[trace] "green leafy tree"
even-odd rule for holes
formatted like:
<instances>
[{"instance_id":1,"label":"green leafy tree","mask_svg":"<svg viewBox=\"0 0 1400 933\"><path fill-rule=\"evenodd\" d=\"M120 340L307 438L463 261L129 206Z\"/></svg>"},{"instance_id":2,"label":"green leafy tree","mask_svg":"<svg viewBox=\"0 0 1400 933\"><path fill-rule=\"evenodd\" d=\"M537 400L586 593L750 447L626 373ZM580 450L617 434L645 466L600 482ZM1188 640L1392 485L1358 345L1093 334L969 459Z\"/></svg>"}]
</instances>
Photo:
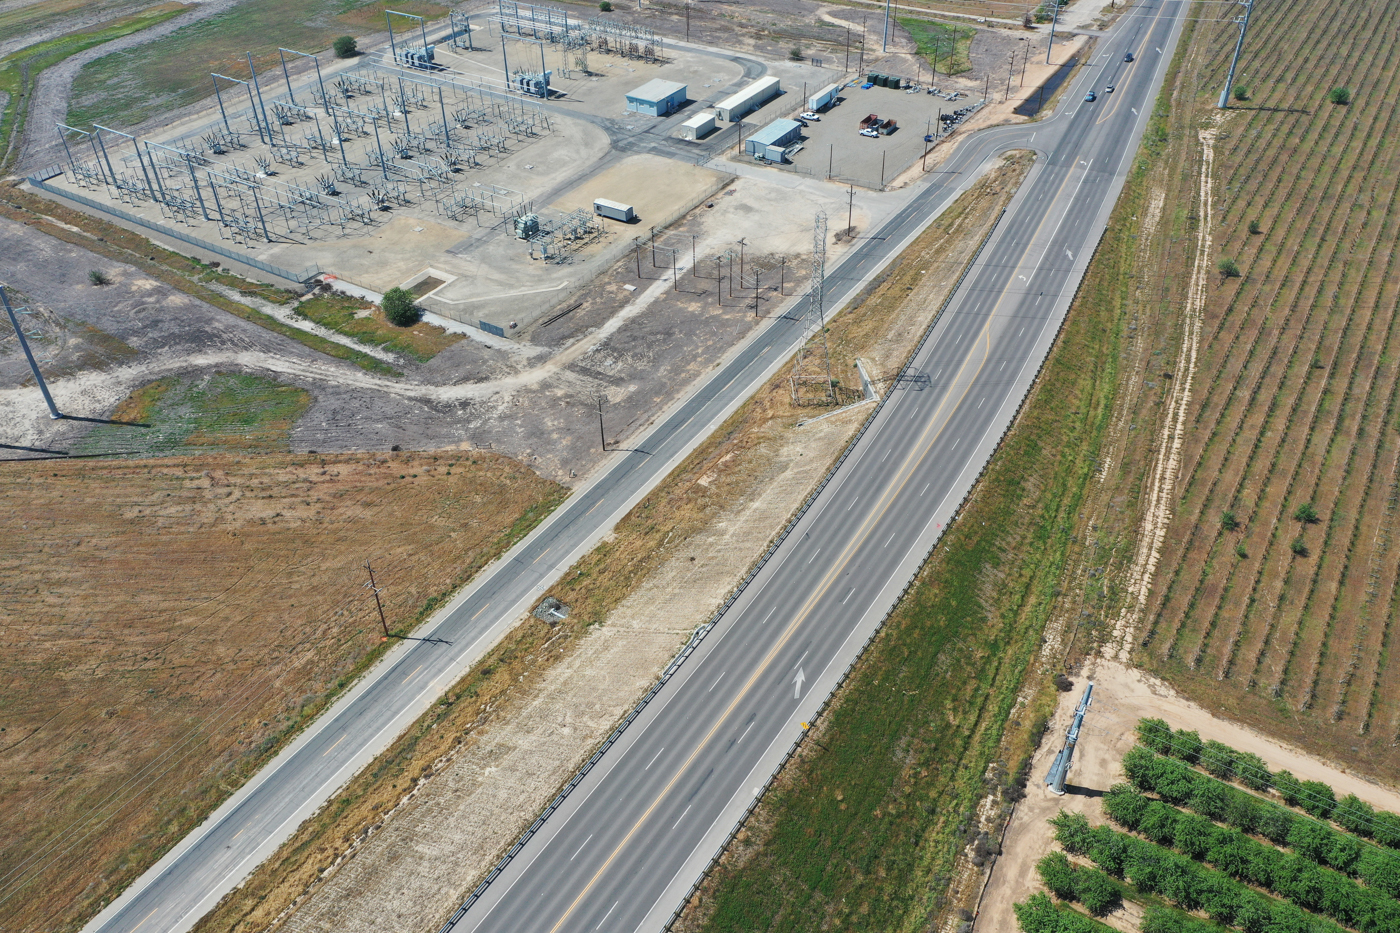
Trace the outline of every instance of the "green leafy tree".
<instances>
[{"instance_id":1,"label":"green leafy tree","mask_svg":"<svg viewBox=\"0 0 1400 933\"><path fill-rule=\"evenodd\" d=\"M1303 503L1296 508L1293 514L1294 519L1305 524L1316 524L1319 520L1319 515L1312 503Z\"/></svg>"},{"instance_id":2,"label":"green leafy tree","mask_svg":"<svg viewBox=\"0 0 1400 933\"><path fill-rule=\"evenodd\" d=\"M1275 805L1262 808L1257 824L1257 831L1266 838L1277 844L1285 844L1296 818L1293 814Z\"/></svg>"},{"instance_id":3,"label":"green leafy tree","mask_svg":"<svg viewBox=\"0 0 1400 933\"><path fill-rule=\"evenodd\" d=\"M1304 539L1300 536L1290 542L1290 550L1295 556L1305 558L1309 555L1309 550Z\"/></svg>"},{"instance_id":4,"label":"green leafy tree","mask_svg":"<svg viewBox=\"0 0 1400 933\"><path fill-rule=\"evenodd\" d=\"M1242 273L1238 264L1232 257L1222 257L1218 263L1218 270L1222 276L1227 278L1240 277Z\"/></svg>"},{"instance_id":5,"label":"green leafy tree","mask_svg":"<svg viewBox=\"0 0 1400 933\"><path fill-rule=\"evenodd\" d=\"M399 287L389 289L384 295L382 305L386 320L395 326L402 327L408 327L417 322L421 316L421 311L415 306L413 294L406 289Z\"/></svg>"},{"instance_id":6,"label":"green leafy tree","mask_svg":"<svg viewBox=\"0 0 1400 933\"><path fill-rule=\"evenodd\" d=\"M1158 759L1154 782L1154 790L1164 800L1174 805L1181 805L1190 800L1199 780L1203 780L1185 762L1164 758Z\"/></svg>"},{"instance_id":7,"label":"green leafy tree","mask_svg":"<svg viewBox=\"0 0 1400 933\"><path fill-rule=\"evenodd\" d=\"M1136 830L1150 804L1150 800L1127 784L1114 784L1104 796L1103 803L1105 813L1112 820L1130 830Z\"/></svg>"},{"instance_id":8,"label":"green leafy tree","mask_svg":"<svg viewBox=\"0 0 1400 933\"><path fill-rule=\"evenodd\" d=\"M1048 854L1037 863L1037 870L1047 889L1057 897L1063 900L1072 900L1075 896L1075 870L1064 853L1056 851Z\"/></svg>"},{"instance_id":9,"label":"green leafy tree","mask_svg":"<svg viewBox=\"0 0 1400 933\"><path fill-rule=\"evenodd\" d=\"M1178 758L1190 764L1195 764L1199 759L1203 744L1198 733L1194 730L1190 731L1178 730L1173 733L1173 755Z\"/></svg>"},{"instance_id":10,"label":"green leafy tree","mask_svg":"<svg viewBox=\"0 0 1400 933\"><path fill-rule=\"evenodd\" d=\"M346 59L353 57L357 54L357 41L354 37L346 35L342 35L333 40L332 47L333 51L337 58Z\"/></svg>"},{"instance_id":11,"label":"green leafy tree","mask_svg":"<svg viewBox=\"0 0 1400 933\"><path fill-rule=\"evenodd\" d=\"M1375 847L1368 847L1363 850L1356 867L1358 873L1368 886L1384 893L1393 898L1400 897L1400 856Z\"/></svg>"},{"instance_id":12,"label":"green leafy tree","mask_svg":"<svg viewBox=\"0 0 1400 933\"><path fill-rule=\"evenodd\" d=\"M1366 837L1372 836L1372 824L1375 814L1373 807L1353 794L1349 794L1338 801L1332 815L1333 819L1349 832Z\"/></svg>"},{"instance_id":13,"label":"green leafy tree","mask_svg":"<svg viewBox=\"0 0 1400 933\"><path fill-rule=\"evenodd\" d=\"M1139 720L1136 729L1140 743L1147 748L1159 754L1171 754L1173 733L1171 728L1164 720L1157 718L1144 718Z\"/></svg>"},{"instance_id":14,"label":"green leafy tree","mask_svg":"<svg viewBox=\"0 0 1400 933\"><path fill-rule=\"evenodd\" d=\"M1337 105L1348 105L1351 101L1352 97L1351 92L1348 88L1342 87L1338 87L1331 90L1328 95L1329 101Z\"/></svg>"},{"instance_id":15,"label":"green leafy tree","mask_svg":"<svg viewBox=\"0 0 1400 933\"><path fill-rule=\"evenodd\" d=\"M1230 797L1232 793L1230 788L1218 782L1193 775L1194 784L1189 802L1191 808L1208 819L1219 821L1224 820L1228 811Z\"/></svg>"},{"instance_id":16,"label":"green leafy tree","mask_svg":"<svg viewBox=\"0 0 1400 933\"><path fill-rule=\"evenodd\" d=\"M1121 889L1104 871L1081 867L1073 872L1073 887L1075 898L1094 916L1101 918L1122 905Z\"/></svg>"},{"instance_id":17,"label":"green leafy tree","mask_svg":"<svg viewBox=\"0 0 1400 933\"><path fill-rule=\"evenodd\" d=\"M1223 529L1227 531L1234 531L1239 527L1240 523L1237 517L1233 511L1227 510L1222 513L1220 522Z\"/></svg>"},{"instance_id":18,"label":"green leafy tree","mask_svg":"<svg viewBox=\"0 0 1400 933\"><path fill-rule=\"evenodd\" d=\"M1242 783L1254 790L1260 792L1267 791L1272 785L1272 775L1263 759L1252 753L1236 752L1236 772Z\"/></svg>"},{"instance_id":19,"label":"green leafy tree","mask_svg":"<svg viewBox=\"0 0 1400 933\"><path fill-rule=\"evenodd\" d=\"M1217 741L1212 740L1205 743L1201 753L1200 762L1205 769L1214 776L1223 780L1232 780L1235 775L1235 753L1233 749Z\"/></svg>"},{"instance_id":20,"label":"green leafy tree","mask_svg":"<svg viewBox=\"0 0 1400 933\"><path fill-rule=\"evenodd\" d=\"M613 4L608 0L602 0L599 4L599 8L601 12L613 12Z\"/></svg>"},{"instance_id":21,"label":"green leafy tree","mask_svg":"<svg viewBox=\"0 0 1400 933\"><path fill-rule=\"evenodd\" d=\"M1354 874L1364 849L1366 848L1360 840L1347 834L1332 832L1330 845L1326 855L1326 863L1338 871L1348 874Z\"/></svg>"},{"instance_id":22,"label":"green leafy tree","mask_svg":"<svg viewBox=\"0 0 1400 933\"><path fill-rule=\"evenodd\" d=\"M1147 838L1160 845L1170 846L1174 843L1176 824L1176 811L1169 805L1161 801L1152 801L1145 810L1139 824L1139 829Z\"/></svg>"},{"instance_id":23,"label":"green leafy tree","mask_svg":"<svg viewBox=\"0 0 1400 933\"><path fill-rule=\"evenodd\" d=\"M1178 813L1173 833L1176 848L1193 859L1202 859L1215 841L1216 828L1211 821L1200 815L1191 813Z\"/></svg>"},{"instance_id":24,"label":"green leafy tree","mask_svg":"<svg viewBox=\"0 0 1400 933\"><path fill-rule=\"evenodd\" d=\"M1062 811L1049 821L1056 828L1055 839L1070 854L1081 855L1087 853L1093 841L1093 831L1084 815L1067 811Z\"/></svg>"},{"instance_id":25,"label":"green leafy tree","mask_svg":"<svg viewBox=\"0 0 1400 933\"><path fill-rule=\"evenodd\" d=\"M1158 756L1142 747L1135 747L1126 753L1121 762L1123 770L1129 781L1135 788L1145 791L1151 791L1153 787L1153 777L1156 771Z\"/></svg>"},{"instance_id":26,"label":"green leafy tree","mask_svg":"<svg viewBox=\"0 0 1400 933\"><path fill-rule=\"evenodd\" d=\"M1388 811L1382 811L1376 813L1372 823L1372 833L1375 840L1386 847L1400 849L1400 817Z\"/></svg>"},{"instance_id":27,"label":"green leafy tree","mask_svg":"<svg viewBox=\"0 0 1400 933\"><path fill-rule=\"evenodd\" d=\"M1314 862L1325 863L1331 847L1333 832L1325 826L1315 821L1303 819L1295 821L1287 836L1287 844L1295 853Z\"/></svg>"},{"instance_id":28,"label":"green leafy tree","mask_svg":"<svg viewBox=\"0 0 1400 933\"><path fill-rule=\"evenodd\" d=\"M1258 220L1251 220L1248 224L1248 232L1253 235L1258 235L1262 233L1262 226Z\"/></svg>"},{"instance_id":29,"label":"green leafy tree","mask_svg":"<svg viewBox=\"0 0 1400 933\"><path fill-rule=\"evenodd\" d=\"M1235 100L1243 102L1249 100L1249 92L1247 86L1240 84L1234 85L1233 92L1232 91Z\"/></svg>"},{"instance_id":30,"label":"green leafy tree","mask_svg":"<svg viewBox=\"0 0 1400 933\"><path fill-rule=\"evenodd\" d=\"M1336 805L1335 792L1331 786L1321 781L1309 780L1300 783L1300 804L1305 810L1313 815L1323 819L1329 818Z\"/></svg>"}]
</instances>

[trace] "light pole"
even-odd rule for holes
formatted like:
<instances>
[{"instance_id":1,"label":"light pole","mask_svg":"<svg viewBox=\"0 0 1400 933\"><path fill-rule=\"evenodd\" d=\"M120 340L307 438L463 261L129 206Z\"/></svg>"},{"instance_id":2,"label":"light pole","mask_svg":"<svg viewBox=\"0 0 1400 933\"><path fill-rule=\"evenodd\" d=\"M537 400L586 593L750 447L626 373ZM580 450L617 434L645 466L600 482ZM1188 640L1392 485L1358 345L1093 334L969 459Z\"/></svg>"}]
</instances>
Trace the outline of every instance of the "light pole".
<instances>
[{"instance_id":1,"label":"light pole","mask_svg":"<svg viewBox=\"0 0 1400 933\"><path fill-rule=\"evenodd\" d=\"M1253 0L1241 0L1245 8L1244 16L1236 22L1239 24L1239 34L1225 84L1222 90L1218 105L1218 109L1226 109L1233 83L1237 65L1240 57L1252 10Z\"/></svg>"},{"instance_id":2,"label":"light pole","mask_svg":"<svg viewBox=\"0 0 1400 933\"><path fill-rule=\"evenodd\" d=\"M9 303L4 287L0 285L0 300L6 311L33 375L49 410L51 419L57 420L63 417L56 405L42 376L14 310ZM26 309L20 309L22 313Z\"/></svg>"},{"instance_id":3,"label":"light pole","mask_svg":"<svg viewBox=\"0 0 1400 933\"><path fill-rule=\"evenodd\" d=\"M1060 0L1054 0L1054 6L1055 6L1051 30L1049 36L1049 41L1047 47L1047 56L1046 63L1051 65L1051 53L1053 49L1054 34L1058 18L1058 13L1060 6Z\"/></svg>"}]
</instances>

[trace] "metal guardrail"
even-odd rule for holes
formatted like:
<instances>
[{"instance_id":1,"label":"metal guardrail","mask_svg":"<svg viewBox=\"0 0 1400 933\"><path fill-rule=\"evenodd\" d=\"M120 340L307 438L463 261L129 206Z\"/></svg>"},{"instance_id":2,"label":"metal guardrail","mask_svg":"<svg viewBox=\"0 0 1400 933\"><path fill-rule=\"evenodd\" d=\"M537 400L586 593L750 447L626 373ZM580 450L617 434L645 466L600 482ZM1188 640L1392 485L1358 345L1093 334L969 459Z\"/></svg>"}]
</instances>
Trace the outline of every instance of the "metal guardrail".
<instances>
[{"instance_id":1,"label":"metal guardrail","mask_svg":"<svg viewBox=\"0 0 1400 933\"><path fill-rule=\"evenodd\" d=\"M32 175L27 178L28 183L39 189L156 232L160 235L172 238L254 268L289 282L300 284L307 284L323 272L317 264L297 273L246 255L242 255L226 248L155 222L138 217L118 208L98 202L79 194L50 185L36 176Z\"/></svg>"},{"instance_id":2,"label":"metal guardrail","mask_svg":"<svg viewBox=\"0 0 1400 933\"><path fill-rule=\"evenodd\" d=\"M709 621L698 627L686 644L667 666L658 680L507 852L437 932L450 933L544 823L558 808L686 661L777 551L837 473L873 423L893 393L886 393L822 479ZM664 929L669 930L694 893L703 882L782 768L796 751L803 740L799 737L750 804ZM905 373L929 339L942 316L1005 214L1003 209L928 326L918 345L912 350L900 372ZM884 623L883 619L836 685L838 690ZM812 721L824 712L834 695L833 689Z\"/></svg>"}]
</instances>

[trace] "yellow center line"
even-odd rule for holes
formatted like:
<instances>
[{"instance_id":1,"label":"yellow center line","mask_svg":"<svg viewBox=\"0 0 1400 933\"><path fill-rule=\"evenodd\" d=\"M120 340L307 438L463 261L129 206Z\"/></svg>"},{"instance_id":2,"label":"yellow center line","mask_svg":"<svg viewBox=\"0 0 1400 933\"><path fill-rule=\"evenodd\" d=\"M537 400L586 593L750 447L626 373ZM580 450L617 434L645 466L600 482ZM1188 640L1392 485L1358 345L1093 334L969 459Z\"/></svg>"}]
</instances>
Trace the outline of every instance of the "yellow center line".
<instances>
[{"instance_id":1,"label":"yellow center line","mask_svg":"<svg viewBox=\"0 0 1400 933\"><path fill-rule=\"evenodd\" d=\"M135 930L139 929L145 922L159 910L159 906L145 916L136 926L132 928L132 933L135 933Z\"/></svg>"},{"instance_id":2,"label":"yellow center line","mask_svg":"<svg viewBox=\"0 0 1400 933\"><path fill-rule=\"evenodd\" d=\"M483 606L470 618L473 620L489 607L490 603L489 602Z\"/></svg>"},{"instance_id":3,"label":"yellow center line","mask_svg":"<svg viewBox=\"0 0 1400 933\"><path fill-rule=\"evenodd\" d=\"M343 741L347 734L343 734L337 741L324 752L322 757L324 757L328 754Z\"/></svg>"},{"instance_id":4,"label":"yellow center line","mask_svg":"<svg viewBox=\"0 0 1400 933\"><path fill-rule=\"evenodd\" d=\"M1164 6L1159 8L1158 12L1149 26L1147 33L1139 47L1139 51L1135 54L1135 58L1140 58L1142 53L1141 50L1145 49L1150 37L1151 30L1162 17L1164 10ZM1115 91L1115 98L1113 104L1106 113L1095 122L1096 125L1101 124L1110 118L1115 114L1122 99Z\"/></svg>"},{"instance_id":5,"label":"yellow center line","mask_svg":"<svg viewBox=\"0 0 1400 933\"><path fill-rule=\"evenodd\" d=\"M417 668L406 677L404 679L401 683L406 684L421 669L423 665L421 663Z\"/></svg>"},{"instance_id":6,"label":"yellow center line","mask_svg":"<svg viewBox=\"0 0 1400 933\"><path fill-rule=\"evenodd\" d=\"M532 562L532 564L543 558L552 548L552 545L551 548L547 548L543 553L542 551L538 557Z\"/></svg>"}]
</instances>

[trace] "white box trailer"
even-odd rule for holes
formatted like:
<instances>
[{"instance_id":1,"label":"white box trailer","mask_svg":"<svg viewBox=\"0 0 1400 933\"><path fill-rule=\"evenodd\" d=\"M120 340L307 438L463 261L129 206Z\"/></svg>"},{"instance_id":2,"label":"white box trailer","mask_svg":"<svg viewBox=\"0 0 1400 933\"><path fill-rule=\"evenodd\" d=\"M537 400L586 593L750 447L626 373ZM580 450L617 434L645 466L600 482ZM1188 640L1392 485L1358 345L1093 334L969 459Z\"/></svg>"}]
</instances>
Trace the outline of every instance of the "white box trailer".
<instances>
[{"instance_id":1,"label":"white box trailer","mask_svg":"<svg viewBox=\"0 0 1400 933\"><path fill-rule=\"evenodd\" d=\"M779 78L771 76L760 79L715 105L717 116L724 121L732 123L758 108L782 92Z\"/></svg>"},{"instance_id":2,"label":"white box trailer","mask_svg":"<svg viewBox=\"0 0 1400 933\"><path fill-rule=\"evenodd\" d=\"M623 222L631 222L636 218L633 206L602 198L597 198L593 204L594 214Z\"/></svg>"},{"instance_id":3,"label":"white box trailer","mask_svg":"<svg viewBox=\"0 0 1400 933\"><path fill-rule=\"evenodd\" d=\"M814 95L808 98L808 109L815 112L819 112L835 103L844 85L836 82L822 89Z\"/></svg>"},{"instance_id":4,"label":"white box trailer","mask_svg":"<svg viewBox=\"0 0 1400 933\"><path fill-rule=\"evenodd\" d=\"M703 112L681 124L678 135L680 139L693 140L698 140L714 130L716 126L716 119L713 113Z\"/></svg>"}]
</instances>

